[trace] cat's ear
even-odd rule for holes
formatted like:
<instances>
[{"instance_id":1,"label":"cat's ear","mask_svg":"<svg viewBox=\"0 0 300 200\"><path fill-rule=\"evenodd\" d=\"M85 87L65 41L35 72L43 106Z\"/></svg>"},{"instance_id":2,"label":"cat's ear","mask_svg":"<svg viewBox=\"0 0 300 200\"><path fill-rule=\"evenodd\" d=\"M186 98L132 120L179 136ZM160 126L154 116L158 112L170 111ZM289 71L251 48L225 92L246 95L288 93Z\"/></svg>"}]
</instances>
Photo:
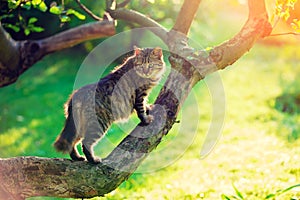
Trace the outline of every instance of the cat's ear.
<instances>
[{"instance_id":1,"label":"cat's ear","mask_svg":"<svg viewBox=\"0 0 300 200\"><path fill-rule=\"evenodd\" d=\"M134 49L134 53L135 55L139 55L141 53L141 49L134 45L133 47Z\"/></svg>"},{"instance_id":2,"label":"cat's ear","mask_svg":"<svg viewBox=\"0 0 300 200\"><path fill-rule=\"evenodd\" d=\"M152 54L159 58L161 58L163 54L162 49L159 47L155 47L152 52Z\"/></svg>"}]
</instances>

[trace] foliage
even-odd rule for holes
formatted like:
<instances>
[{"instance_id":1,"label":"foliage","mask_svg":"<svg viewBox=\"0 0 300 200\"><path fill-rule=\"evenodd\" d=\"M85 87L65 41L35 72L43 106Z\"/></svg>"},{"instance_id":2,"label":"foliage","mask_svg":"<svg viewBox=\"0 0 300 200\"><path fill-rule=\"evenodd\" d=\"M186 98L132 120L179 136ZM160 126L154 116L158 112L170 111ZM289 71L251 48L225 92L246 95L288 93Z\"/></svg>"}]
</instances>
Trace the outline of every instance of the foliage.
<instances>
[{"instance_id":1,"label":"foliage","mask_svg":"<svg viewBox=\"0 0 300 200\"><path fill-rule=\"evenodd\" d=\"M296 31L294 32L300 32L300 22L298 18L295 17L297 16L291 16L291 13L294 9L295 11L295 6L298 0L276 0L276 6L275 4L274 14L273 18L276 18L277 20L275 23L275 26L278 21L279 20L282 19L287 22L290 22L290 26ZM295 12L299 12L299 9L298 11Z\"/></svg>"},{"instance_id":2,"label":"foliage","mask_svg":"<svg viewBox=\"0 0 300 200\"><path fill-rule=\"evenodd\" d=\"M291 25L293 29L297 32L300 32L300 20L298 19L293 19L293 21Z\"/></svg>"},{"instance_id":3,"label":"foliage","mask_svg":"<svg viewBox=\"0 0 300 200\"><path fill-rule=\"evenodd\" d=\"M290 191L295 188L300 187L300 184L296 184L296 185L291 186L287 188L280 190L282 189L275 191L277 192L269 194L263 199L273 199L280 196L281 195L282 195L289 192ZM232 199L241 200L245 200L248 198L244 198L244 197L241 192L237 189L235 185L233 183L233 187L235 191L236 195L232 195L228 196L224 194L221 195L222 200L234 200Z\"/></svg>"},{"instance_id":4,"label":"foliage","mask_svg":"<svg viewBox=\"0 0 300 200\"><path fill-rule=\"evenodd\" d=\"M276 2L275 15L280 18L285 20L286 22L290 16L290 12L293 8L294 10L295 5L297 1L298 0L276 0Z\"/></svg>"},{"instance_id":5,"label":"foliage","mask_svg":"<svg viewBox=\"0 0 300 200\"><path fill-rule=\"evenodd\" d=\"M76 21L75 18L78 20L84 21L87 17L80 12L70 7L74 5L67 4L57 5L57 2L53 1L35 0L26 1L20 0L7 0L7 2L1 3L0 8L0 20L2 23L3 27L8 29L8 32L14 37L15 35L17 39L24 39L32 33L40 33L46 30L49 32L47 35L52 35L53 33L58 31L60 27L64 26L65 23L70 22L72 18ZM56 31L51 31L52 28ZM34 34L33 34L33 38L35 38Z\"/></svg>"},{"instance_id":6,"label":"foliage","mask_svg":"<svg viewBox=\"0 0 300 200\"><path fill-rule=\"evenodd\" d=\"M0 5L0 20L3 26L9 30L13 37L15 36L19 39L23 39L30 35L34 38L39 37L39 34L33 34L35 33L39 33L45 30L49 32L46 36L54 33L49 30L56 30L56 32L68 28L68 25L74 21L74 26L78 25L78 24L92 20L88 15L84 13L74 1L64 0L60 1L40 0L31 0L27 1L21 0L7 0L7 2ZM127 7L130 9L134 9L146 14L166 27L170 27L173 23L179 10L181 2L172 0L164 0L160 1L150 0L142 0L140 1L130 1ZM276 26L278 20L282 19L289 22L291 26L296 32L300 32L300 24L299 20L296 16L292 16L291 13L295 9L295 5L298 3L297 0L275 0L275 5L274 12L272 17L275 22L274 26ZM87 1L83 1L92 11L98 15L102 15L105 11L105 1L93 2ZM128 28L128 26L132 28L133 24L121 23L118 27L119 31L121 31ZM35 23L29 23L30 18L36 18ZM41 23L48 20L46 19L50 17L51 23ZM53 21L56 25L49 26ZM228 3L234 4L233 0ZM17 32L17 34L12 32Z\"/></svg>"},{"instance_id":7,"label":"foliage","mask_svg":"<svg viewBox=\"0 0 300 200\"><path fill-rule=\"evenodd\" d=\"M29 38L27 36L31 36L30 38L39 38L52 35L54 33L66 29L71 25L72 27L93 20L73 1L68 1L32 0L28 1L20 0L6 0L8 1L0 5L0 20L2 24L14 38L21 39ZM127 7L130 9L135 9L148 15L164 25L170 26L176 18L176 14L178 11L179 6L171 0L157 1L151 1L143 0L141 1L131 1ZM100 16L105 12L105 1L83 1L86 6L91 9L91 11ZM118 30L121 31L130 27L132 28L134 24L118 23ZM38 19L33 23L28 23L31 18ZM36 32L40 33L45 30L48 33L42 34L33 34Z\"/></svg>"}]
</instances>

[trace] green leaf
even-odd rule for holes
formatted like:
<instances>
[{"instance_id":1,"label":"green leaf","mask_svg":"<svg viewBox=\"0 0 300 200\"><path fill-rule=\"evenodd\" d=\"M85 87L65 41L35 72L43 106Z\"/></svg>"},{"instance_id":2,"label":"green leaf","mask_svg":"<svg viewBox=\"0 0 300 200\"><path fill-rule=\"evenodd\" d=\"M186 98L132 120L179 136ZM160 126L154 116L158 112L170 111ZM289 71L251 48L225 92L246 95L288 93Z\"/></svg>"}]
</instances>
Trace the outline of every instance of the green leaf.
<instances>
[{"instance_id":1,"label":"green leaf","mask_svg":"<svg viewBox=\"0 0 300 200\"><path fill-rule=\"evenodd\" d=\"M62 9L60 6L52 6L49 11L51 11L49 12L53 14L60 15L61 14L63 10Z\"/></svg>"},{"instance_id":2,"label":"green leaf","mask_svg":"<svg viewBox=\"0 0 300 200\"><path fill-rule=\"evenodd\" d=\"M296 185L291 186L281 191L281 193L284 193L297 187L300 187L300 184L296 184Z\"/></svg>"},{"instance_id":3,"label":"green leaf","mask_svg":"<svg viewBox=\"0 0 300 200\"><path fill-rule=\"evenodd\" d=\"M43 12L45 12L49 9L48 8L44 1L43 1L37 6L37 10L38 9Z\"/></svg>"},{"instance_id":4,"label":"green leaf","mask_svg":"<svg viewBox=\"0 0 300 200\"><path fill-rule=\"evenodd\" d=\"M15 31L15 32L19 32L20 30L20 28L18 26L10 24L6 24L5 27L9 28Z\"/></svg>"},{"instance_id":5,"label":"green leaf","mask_svg":"<svg viewBox=\"0 0 300 200\"><path fill-rule=\"evenodd\" d=\"M60 19L60 21L63 23L69 22L71 20L69 16L63 15L65 16L61 16Z\"/></svg>"},{"instance_id":6,"label":"green leaf","mask_svg":"<svg viewBox=\"0 0 300 200\"><path fill-rule=\"evenodd\" d=\"M32 24L36 22L37 20L38 22L38 19L34 17L31 17L28 22L28 24Z\"/></svg>"},{"instance_id":7,"label":"green leaf","mask_svg":"<svg viewBox=\"0 0 300 200\"><path fill-rule=\"evenodd\" d=\"M221 195L222 200L231 200L229 197L224 194Z\"/></svg>"},{"instance_id":8,"label":"green leaf","mask_svg":"<svg viewBox=\"0 0 300 200\"><path fill-rule=\"evenodd\" d=\"M9 9L15 9L20 5L21 1L22 0L8 0L8 5Z\"/></svg>"},{"instance_id":9,"label":"green leaf","mask_svg":"<svg viewBox=\"0 0 300 200\"><path fill-rule=\"evenodd\" d=\"M265 199L268 199L273 198L277 195L274 194L270 194L266 196Z\"/></svg>"},{"instance_id":10,"label":"green leaf","mask_svg":"<svg viewBox=\"0 0 300 200\"><path fill-rule=\"evenodd\" d=\"M35 26L30 28L32 32L40 32L44 31L44 28L43 27L39 27Z\"/></svg>"},{"instance_id":11,"label":"green leaf","mask_svg":"<svg viewBox=\"0 0 300 200\"><path fill-rule=\"evenodd\" d=\"M30 33L30 29L26 28L24 31L24 32L27 37Z\"/></svg>"},{"instance_id":12,"label":"green leaf","mask_svg":"<svg viewBox=\"0 0 300 200\"><path fill-rule=\"evenodd\" d=\"M234 184L232 184L233 187L238 197L243 200L244 198L240 191L238 190Z\"/></svg>"},{"instance_id":13,"label":"green leaf","mask_svg":"<svg viewBox=\"0 0 300 200\"><path fill-rule=\"evenodd\" d=\"M12 14L2 14L4 15L0 16L0 20L9 18L13 18L15 16Z\"/></svg>"},{"instance_id":14,"label":"green leaf","mask_svg":"<svg viewBox=\"0 0 300 200\"><path fill-rule=\"evenodd\" d=\"M42 0L32 0L32 4L34 7L35 8L36 8L41 11L44 12L48 10L48 8L44 1Z\"/></svg>"},{"instance_id":15,"label":"green leaf","mask_svg":"<svg viewBox=\"0 0 300 200\"><path fill-rule=\"evenodd\" d=\"M297 187L300 187L300 184L296 184L296 185L291 186L282 190L275 191L277 192L274 194L270 194L265 197L265 199L267 199L275 197L287 192Z\"/></svg>"},{"instance_id":16,"label":"green leaf","mask_svg":"<svg viewBox=\"0 0 300 200\"><path fill-rule=\"evenodd\" d=\"M41 0L32 0L32 4L34 5L38 5L43 1Z\"/></svg>"},{"instance_id":17,"label":"green leaf","mask_svg":"<svg viewBox=\"0 0 300 200\"><path fill-rule=\"evenodd\" d=\"M77 18L81 20L85 20L86 18L86 16L80 13L79 12L72 9L68 9L66 13L68 15L73 15L77 17Z\"/></svg>"},{"instance_id":18,"label":"green leaf","mask_svg":"<svg viewBox=\"0 0 300 200\"><path fill-rule=\"evenodd\" d=\"M21 7L27 10L30 10L31 8L31 4L32 6L31 2L26 2L26 3L21 5Z\"/></svg>"}]
</instances>

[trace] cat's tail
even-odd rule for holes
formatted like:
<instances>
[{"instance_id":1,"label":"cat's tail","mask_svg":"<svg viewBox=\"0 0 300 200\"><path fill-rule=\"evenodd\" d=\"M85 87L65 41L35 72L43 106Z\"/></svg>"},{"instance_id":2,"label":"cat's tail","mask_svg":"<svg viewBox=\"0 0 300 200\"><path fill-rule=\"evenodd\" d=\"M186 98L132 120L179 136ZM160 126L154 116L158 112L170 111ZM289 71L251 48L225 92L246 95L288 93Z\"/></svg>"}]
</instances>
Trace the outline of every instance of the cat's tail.
<instances>
[{"instance_id":1,"label":"cat's tail","mask_svg":"<svg viewBox=\"0 0 300 200\"><path fill-rule=\"evenodd\" d=\"M53 145L57 151L65 153L70 153L72 150L74 142L76 135L76 128L73 116L72 109L72 103L71 101L66 104L66 119L64 127L61 133L57 138L54 144Z\"/></svg>"},{"instance_id":2,"label":"cat's tail","mask_svg":"<svg viewBox=\"0 0 300 200\"><path fill-rule=\"evenodd\" d=\"M54 144L55 149L60 152L66 153L70 153L72 145L71 147L71 145L67 140L61 137L61 134L56 140Z\"/></svg>"}]
</instances>

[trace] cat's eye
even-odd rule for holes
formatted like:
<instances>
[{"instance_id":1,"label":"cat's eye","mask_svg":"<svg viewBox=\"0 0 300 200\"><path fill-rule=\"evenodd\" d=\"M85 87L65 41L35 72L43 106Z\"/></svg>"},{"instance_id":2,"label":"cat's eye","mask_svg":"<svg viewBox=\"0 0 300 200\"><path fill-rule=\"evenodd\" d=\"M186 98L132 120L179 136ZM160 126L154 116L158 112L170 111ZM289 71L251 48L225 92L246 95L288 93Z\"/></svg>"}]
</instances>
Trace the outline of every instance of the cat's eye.
<instances>
[{"instance_id":1,"label":"cat's eye","mask_svg":"<svg viewBox=\"0 0 300 200\"><path fill-rule=\"evenodd\" d=\"M153 64L149 64L149 68L151 69L155 66Z\"/></svg>"}]
</instances>

